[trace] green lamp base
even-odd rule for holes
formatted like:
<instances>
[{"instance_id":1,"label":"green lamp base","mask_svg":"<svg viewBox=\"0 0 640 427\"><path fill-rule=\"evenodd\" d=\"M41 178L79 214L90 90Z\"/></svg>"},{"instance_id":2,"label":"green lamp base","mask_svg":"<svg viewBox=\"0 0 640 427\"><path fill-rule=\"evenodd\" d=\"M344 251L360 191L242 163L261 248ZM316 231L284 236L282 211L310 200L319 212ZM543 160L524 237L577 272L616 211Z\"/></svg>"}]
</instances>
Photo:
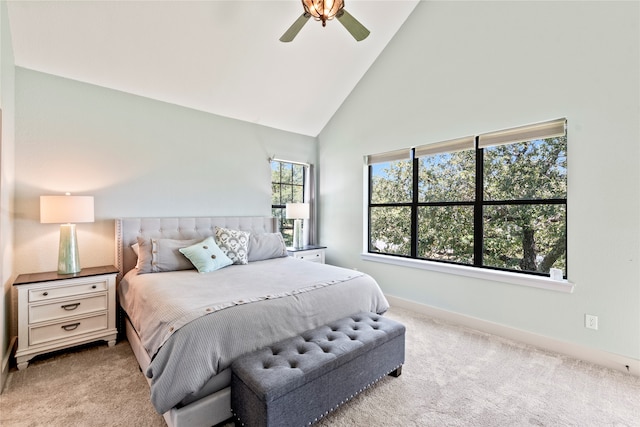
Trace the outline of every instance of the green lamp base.
<instances>
[{"instance_id":1,"label":"green lamp base","mask_svg":"<svg viewBox=\"0 0 640 427\"><path fill-rule=\"evenodd\" d=\"M75 224L60 224L60 231L59 253L58 264L58 274L74 274L81 271L79 260L76 232L76 228Z\"/></svg>"}]
</instances>

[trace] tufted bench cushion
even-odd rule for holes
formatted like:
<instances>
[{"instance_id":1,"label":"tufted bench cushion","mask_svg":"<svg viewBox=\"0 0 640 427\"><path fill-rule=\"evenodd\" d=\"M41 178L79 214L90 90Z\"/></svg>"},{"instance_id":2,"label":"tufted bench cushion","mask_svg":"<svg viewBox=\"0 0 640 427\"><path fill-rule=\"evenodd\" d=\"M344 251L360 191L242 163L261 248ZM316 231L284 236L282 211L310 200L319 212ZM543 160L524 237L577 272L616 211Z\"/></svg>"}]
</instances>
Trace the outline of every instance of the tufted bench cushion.
<instances>
[{"instance_id":1,"label":"tufted bench cushion","mask_svg":"<svg viewBox=\"0 0 640 427\"><path fill-rule=\"evenodd\" d=\"M277 343L241 357L232 364L231 399L232 410L243 426L282 426L291 427L308 425L320 419L389 373L399 376L404 359L405 328L402 324L373 313L359 313Z\"/></svg>"}]
</instances>

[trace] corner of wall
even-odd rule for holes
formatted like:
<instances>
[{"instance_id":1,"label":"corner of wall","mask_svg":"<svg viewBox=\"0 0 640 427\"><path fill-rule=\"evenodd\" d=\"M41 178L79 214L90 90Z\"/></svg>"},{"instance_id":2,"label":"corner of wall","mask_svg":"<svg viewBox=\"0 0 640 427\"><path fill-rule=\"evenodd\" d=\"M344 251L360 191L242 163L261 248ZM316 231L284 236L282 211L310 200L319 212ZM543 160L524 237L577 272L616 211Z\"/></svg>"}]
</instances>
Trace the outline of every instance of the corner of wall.
<instances>
[{"instance_id":1,"label":"corner of wall","mask_svg":"<svg viewBox=\"0 0 640 427\"><path fill-rule=\"evenodd\" d=\"M6 352L5 353L2 358L2 363L0 371L0 395L4 390L5 386L7 382L9 372L11 355L13 355L16 347L17 342L17 338L15 335L11 340Z\"/></svg>"},{"instance_id":2,"label":"corner of wall","mask_svg":"<svg viewBox=\"0 0 640 427\"><path fill-rule=\"evenodd\" d=\"M12 286L14 275L13 255L14 233L14 224L13 220L15 185L15 79L15 64L6 1L0 1L0 8L0 177L0 279L2 286L2 293L0 299L0 355L2 364L0 368L0 392L4 386L8 377L9 363L17 337L12 337Z\"/></svg>"}]
</instances>

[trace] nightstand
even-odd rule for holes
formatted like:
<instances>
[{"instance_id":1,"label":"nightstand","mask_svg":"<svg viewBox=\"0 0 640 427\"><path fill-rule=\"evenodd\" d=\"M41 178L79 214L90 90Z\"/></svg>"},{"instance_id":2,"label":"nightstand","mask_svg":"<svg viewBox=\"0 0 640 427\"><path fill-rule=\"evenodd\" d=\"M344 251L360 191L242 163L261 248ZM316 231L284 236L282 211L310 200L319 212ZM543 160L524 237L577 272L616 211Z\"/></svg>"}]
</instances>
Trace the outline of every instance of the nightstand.
<instances>
[{"instance_id":1,"label":"nightstand","mask_svg":"<svg viewBox=\"0 0 640 427\"><path fill-rule=\"evenodd\" d=\"M63 275L53 272L26 274L19 275L14 283L18 293L18 348L16 352L17 366L19 370L26 368L30 360L37 355L77 345L99 340L106 340L109 346L115 345L117 334L116 323L115 288L117 269L114 265L81 269L80 273Z\"/></svg>"},{"instance_id":2,"label":"nightstand","mask_svg":"<svg viewBox=\"0 0 640 427\"><path fill-rule=\"evenodd\" d=\"M296 258L303 259L309 261L320 263L325 263L325 246L312 245L308 245L301 248L287 247L287 251L289 256Z\"/></svg>"}]
</instances>

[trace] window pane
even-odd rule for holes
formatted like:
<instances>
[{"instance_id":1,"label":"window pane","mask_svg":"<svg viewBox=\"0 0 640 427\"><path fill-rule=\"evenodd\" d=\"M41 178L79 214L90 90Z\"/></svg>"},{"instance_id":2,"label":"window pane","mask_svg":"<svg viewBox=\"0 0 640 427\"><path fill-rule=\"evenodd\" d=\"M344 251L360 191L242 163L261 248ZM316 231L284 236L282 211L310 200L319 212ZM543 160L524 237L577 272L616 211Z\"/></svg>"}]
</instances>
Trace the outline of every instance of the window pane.
<instances>
[{"instance_id":1,"label":"window pane","mask_svg":"<svg viewBox=\"0 0 640 427\"><path fill-rule=\"evenodd\" d=\"M277 219L277 221L279 229L283 228L282 227L282 209L280 208L272 207L271 211L271 215Z\"/></svg>"},{"instance_id":2,"label":"window pane","mask_svg":"<svg viewBox=\"0 0 640 427\"><path fill-rule=\"evenodd\" d=\"M279 224L280 231L285 239L286 246L292 246L292 242L293 240L292 236L293 234L292 221L286 219L285 214L285 208L272 208L272 214L277 220Z\"/></svg>"},{"instance_id":3,"label":"window pane","mask_svg":"<svg viewBox=\"0 0 640 427\"><path fill-rule=\"evenodd\" d=\"M370 230L369 251L409 256L411 253L411 207L374 207L370 209Z\"/></svg>"},{"instance_id":4,"label":"window pane","mask_svg":"<svg viewBox=\"0 0 640 427\"><path fill-rule=\"evenodd\" d=\"M473 223L473 206L421 206L418 210L418 258L455 262L472 265L474 252Z\"/></svg>"},{"instance_id":5,"label":"window pane","mask_svg":"<svg viewBox=\"0 0 640 427\"><path fill-rule=\"evenodd\" d=\"M293 246L293 229L291 228L286 228L281 231L284 240L287 247L289 247Z\"/></svg>"},{"instance_id":6,"label":"window pane","mask_svg":"<svg viewBox=\"0 0 640 427\"><path fill-rule=\"evenodd\" d=\"M304 194L303 195L304 188L301 186L292 186L292 202L298 203L302 203L303 202Z\"/></svg>"},{"instance_id":7,"label":"window pane","mask_svg":"<svg viewBox=\"0 0 640 427\"><path fill-rule=\"evenodd\" d=\"M506 200L529 200L566 198L567 190L567 169L566 136L562 137L489 147L484 149L484 198L489 201Z\"/></svg>"},{"instance_id":8,"label":"window pane","mask_svg":"<svg viewBox=\"0 0 640 427\"><path fill-rule=\"evenodd\" d=\"M282 209L281 218L282 218L281 223L281 228L280 230L285 242L286 246L293 246L293 220L286 219L285 214L285 209Z\"/></svg>"},{"instance_id":9,"label":"window pane","mask_svg":"<svg viewBox=\"0 0 640 427\"><path fill-rule=\"evenodd\" d=\"M292 182L293 184L302 185L304 184L304 166L302 165L301 165L296 164L292 165L292 171L293 175Z\"/></svg>"},{"instance_id":10,"label":"window pane","mask_svg":"<svg viewBox=\"0 0 640 427\"><path fill-rule=\"evenodd\" d=\"M439 154L419 158L419 180L418 189L420 202L440 202L463 201L472 201L475 197L475 151L468 150L459 152Z\"/></svg>"},{"instance_id":11,"label":"window pane","mask_svg":"<svg viewBox=\"0 0 640 427\"><path fill-rule=\"evenodd\" d=\"M291 203L294 201L293 198L292 190L291 186L283 185L282 188L281 200L281 204Z\"/></svg>"},{"instance_id":12,"label":"window pane","mask_svg":"<svg viewBox=\"0 0 640 427\"><path fill-rule=\"evenodd\" d=\"M371 165L371 200L374 204L410 202L413 196L412 183L412 161L408 160L403 160Z\"/></svg>"},{"instance_id":13,"label":"window pane","mask_svg":"<svg viewBox=\"0 0 640 427\"><path fill-rule=\"evenodd\" d=\"M281 182L289 184L292 183L293 178L292 175L293 165L294 164L281 162Z\"/></svg>"},{"instance_id":14,"label":"window pane","mask_svg":"<svg viewBox=\"0 0 640 427\"><path fill-rule=\"evenodd\" d=\"M280 162L272 161L271 164L271 182L274 183L279 183L280 181Z\"/></svg>"},{"instance_id":15,"label":"window pane","mask_svg":"<svg viewBox=\"0 0 640 427\"><path fill-rule=\"evenodd\" d=\"M281 201L280 185L281 184L277 183L272 182L272 205L277 205L281 204L280 199Z\"/></svg>"},{"instance_id":16,"label":"window pane","mask_svg":"<svg viewBox=\"0 0 640 427\"><path fill-rule=\"evenodd\" d=\"M483 251L484 265L515 270L544 273L548 273L551 267L561 269L566 277L566 205L503 205L501 206L485 206L484 211L484 226Z\"/></svg>"}]
</instances>

